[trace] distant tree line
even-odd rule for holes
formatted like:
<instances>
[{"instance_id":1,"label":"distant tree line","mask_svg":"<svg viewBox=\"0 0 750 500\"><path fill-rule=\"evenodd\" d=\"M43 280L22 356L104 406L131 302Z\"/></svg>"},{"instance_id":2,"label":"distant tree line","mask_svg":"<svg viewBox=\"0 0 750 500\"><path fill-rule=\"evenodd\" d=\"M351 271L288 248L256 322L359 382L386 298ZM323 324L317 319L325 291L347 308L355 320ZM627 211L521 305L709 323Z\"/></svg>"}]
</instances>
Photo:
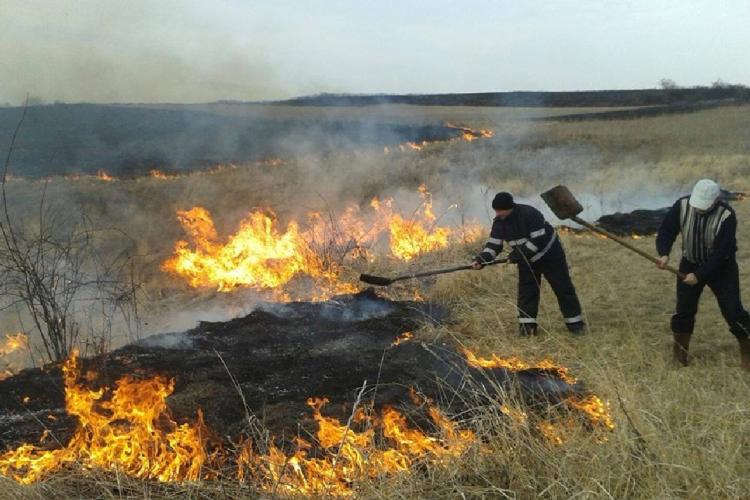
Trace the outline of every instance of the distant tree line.
<instances>
[{"instance_id":1,"label":"distant tree line","mask_svg":"<svg viewBox=\"0 0 750 500\"><path fill-rule=\"evenodd\" d=\"M277 102L281 104L307 106L365 106L385 104L398 104L448 106L540 107L611 107L654 106L684 104L712 101L734 101L743 102L750 101L750 89L746 86L738 84L731 84L719 79L710 86L679 87L672 79L661 79L660 88L650 89L548 92L529 92L525 91L503 92L444 94L372 95L331 94L327 93L301 97Z\"/></svg>"}]
</instances>

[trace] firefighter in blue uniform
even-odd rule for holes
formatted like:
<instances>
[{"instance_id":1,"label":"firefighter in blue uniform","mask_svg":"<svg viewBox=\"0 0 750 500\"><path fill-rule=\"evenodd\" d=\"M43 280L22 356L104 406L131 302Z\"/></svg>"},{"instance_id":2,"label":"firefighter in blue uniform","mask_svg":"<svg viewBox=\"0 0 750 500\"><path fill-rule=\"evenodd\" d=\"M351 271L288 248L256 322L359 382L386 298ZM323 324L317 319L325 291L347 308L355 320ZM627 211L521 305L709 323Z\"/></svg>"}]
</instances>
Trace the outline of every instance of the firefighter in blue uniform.
<instances>
[{"instance_id":1,"label":"firefighter in blue uniform","mask_svg":"<svg viewBox=\"0 0 750 500\"><path fill-rule=\"evenodd\" d=\"M575 335L585 333L585 324L582 317L581 306L571 279L564 250L555 230L533 206L515 203L512 194L505 192L496 194L491 204L496 214L489 238L484 249L474 258L474 269L481 269L499 255L505 241L511 248L510 261L518 265L518 294L519 332L522 336L538 334L537 316L539 307L541 281L543 277L549 282L556 296L568 330Z\"/></svg>"},{"instance_id":2,"label":"firefighter in blue uniform","mask_svg":"<svg viewBox=\"0 0 750 500\"><path fill-rule=\"evenodd\" d=\"M682 234L682 256L679 269L685 277L677 281L676 293L677 299L676 310L670 322L673 335L673 356L676 362L687 366L689 343L694 330L695 319L701 295L706 285L712 290L731 333L739 340L742 368L750 371L750 316L744 308L741 300L738 265L736 259L737 245L736 238L737 220L734 210L725 202L720 200L720 187L713 181L704 178L696 183L691 195L678 199L667 214L657 235L656 246L660 258L659 267L666 268L674 241Z\"/></svg>"}]
</instances>

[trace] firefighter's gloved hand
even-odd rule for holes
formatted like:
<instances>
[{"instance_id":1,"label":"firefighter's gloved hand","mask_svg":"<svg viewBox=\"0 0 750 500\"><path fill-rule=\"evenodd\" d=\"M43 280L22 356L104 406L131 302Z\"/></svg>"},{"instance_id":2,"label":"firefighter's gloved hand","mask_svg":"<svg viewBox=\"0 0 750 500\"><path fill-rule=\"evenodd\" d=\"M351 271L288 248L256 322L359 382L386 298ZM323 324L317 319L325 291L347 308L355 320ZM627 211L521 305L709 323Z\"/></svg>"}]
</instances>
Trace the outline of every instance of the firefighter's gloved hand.
<instances>
[{"instance_id":1,"label":"firefighter's gloved hand","mask_svg":"<svg viewBox=\"0 0 750 500\"><path fill-rule=\"evenodd\" d=\"M508 256L508 262L511 264L518 264L523 261L523 256L517 250L513 250Z\"/></svg>"}]
</instances>

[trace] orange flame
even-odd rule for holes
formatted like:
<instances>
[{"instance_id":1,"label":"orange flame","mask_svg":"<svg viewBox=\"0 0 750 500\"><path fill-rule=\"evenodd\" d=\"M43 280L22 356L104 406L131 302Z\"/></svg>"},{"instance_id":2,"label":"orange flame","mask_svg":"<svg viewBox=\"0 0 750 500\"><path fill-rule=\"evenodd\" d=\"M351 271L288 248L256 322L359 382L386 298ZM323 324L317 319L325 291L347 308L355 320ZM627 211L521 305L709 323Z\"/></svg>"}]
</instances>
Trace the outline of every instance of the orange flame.
<instances>
[{"instance_id":1,"label":"orange flame","mask_svg":"<svg viewBox=\"0 0 750 500\"><path fill-rule=\"evenodd\" d=\"M578 380L569 372L568 368L558 365L549 359L545 359L533 364L520 359L516 357L502 358L493 353L490 358L484 358L476 356L472 351L465 349L463 351L468 364L473 367L480 368L503 368L512 371L518 371L530 369L538 369L550 372L569 384L575 384Z\"/></svg>"},{"instance_id":2,"label":"orange flame","mask_svg":"<svg viewBox=\"0 0 750 500\"><path fill-rule=\"evenodd\" d=\"M420 255L446 247L452 239L465 239L468 232L476 231L469 225L462 232L438 225L433 208L432 197L424 185L419 187L421 203L408 219L395 210L393 199L373 199L370 205L372 211L366 214L357 206L350 206L341 215L325 217L319 213L309 213L305 230L301 229L297 221L291 221L283 233L279 228L274 214L269 210L252 212L241 222L239 230L224 241L220 241L210 213L201 207L178 211L177 216L189 239L176 242L173 256L163 264L162 269L177 276L183 276L192 287L215 287L222 291L230 291L237 287L250 287L266 290L274 290L279 294L297 276L308 276L322 292L316 299L328 298L332 293L352 293L358 288L341 280L341 264L355 258L373 259L372 248L387 234L390 256L407 262Z\"/></svg>"},{"instance_id":3,"label":"orange flame","mask_svg":"<svg viewBox=\"0 0 750 500\"><path fill-rule=\"evenodd\" d=\"M431 145L461 141L472 142L479 139L486 139L494 137L494 131L487 129L474 129L464 126L457 125L447 122L443 125L448 128L459 130L460 134L458 137L443 139L415 141L410 141L397 145L398 149L403 152L408 151L420 151ZM384 148L384 154L387 155L390 153L390 149L386 146Z\"/></svg>"},{"instance_id":4,"label":"orange flame","mask_svg":"<svg viewBox=\"0 0 750 500\"><path fill-rule=\"evenodd\" d=\"M576 379L567 368L559 365L548 359L532 364L515 357L501 358L493 353L489 359L476 356L472 351L464 348L464 354L468 364L473 367L480 368L501 368L511 371L517 371L531 369L544 370L553 374L569 384L577 383ZM584 397L571 396L566 399L566 403L571 407L583 413L591 425L611 430L616 426L609 412L608 404L604 403L598 396L592 394ZM541 432L548 437L552 436L550 428L540 428ZM559 430L556 430L552 441L558 442Z\"/></svg>"},{"instance_id":5,"label":"orange flame","mask_svg":"<svg viewBox=\"0 0 750 500\"><path fill-rule=\"evenodd\" d=\"M408 331L407 331L398 336L391 344L391 348L397 346L414 338L414 334L412 332Z\"/></svg>"},{"instance_id":6,"label":"orange flame","mask_svg":"<svg viewBox=\"0 0 750 500\"><path fill-rule=\"evenodd\" d=\"M456 125L446 121L445 125L446 127L460 130L462 133L462 139L469 142L482 138L488 139L494 137L494 132L490 130L486 129L472 129L468 127Z\"/></svg>"},{"instance_id":7,"label":"orange flame","mask_svg":"<svg viewBox=\"0 0 750 500\"><path fill-rule=\"evenodd\" d=\"M107 172L103 170L99 170L96 175L97 179L102 180L100 181L110 182L116 180L114 177L110 176Z\"/></svg>"},{"instance_id":8,"label":"orange flame","mask_svg":"<svg viewBox=\"0 0 750 500\"><path fill-rule=\"evenodd\" d=\"M140 380L127 376L117 381L114 390L86 388L77 381L82 377L75 354L63 364L67 413L78 417L78 426L67 447L50 450L27 443L0 456L0 473L24 484L31 484L73 463L89 468L116 469L132 477L165 481L182 481L214 478L217 474L207 467L225 463L228 456L222 447L210 454L207 450L210 432L206 427L199 409L196 425L178 424L171 418L166 402L174 387L174 381L162 377ZM429 432L410 426L405 415L390 407L374 413L358 408L346 424L321 412L328 399L311 397L307 402L318 428L313 442L297 437L296 451L288 453L271 442L265 453L257 453L252 441L244 441L235 456L238 480L254 482L263 491L290 494L353 496L356 480L410 472L416 465L445 466L481 444L473 431L461 428L429 400L410 391L414 403L427 411L434 430ZM596 415L610 430L614 427L605 405L594 395L576 401L571 407L588 415ZM545 421L537 423L537 429L550 443L561 444L567 437L567 427ZM524 411L503 404L501 411L520 425L526 425L528 417ZM489 362L483 358L477 358L483 365Z\"/></svg>"},{"instance_id":9,"label":"orange flame","mask_svg":"<svg viewBox=\"0 0 750 500\"><path fill-rule=\"evenodd\" d=\"M165 399L173 392L174 381L158 377L147 380L137 380L129 376L120 379L109 397L106 389L92 390L78 384L79 370L75 354L63 364L67 413L78 417L78 428L67 446L60 449L46 450L27 443L0 456L0 473L24 484L35 482L67 464L78 463L85 467L116 468L133 477L166 481L198 479L208 458L204 445L202 418L199 412L197 426L179 425L170 418Z\"/></svg>"},{"instance_id":10,"label":"orange flame","mask_svg":"<svg viewBox=\"0 0 750 500\"><path fill-rule=\"evenodd\" d=\"M21 350L28 350L29 344L27 335L22 333L17 333L15 334L7 334L4 340L0 341L0 356L10 356L15 354L19 354ZM3 380L14 375L15 368L14 363L6 362L4 367L0 372L0 380Z\"/></svg>"},{"instance_id":11,"label":"orange flame","mask_svg":"<svg viewBox=\"0 0 750 500\"><path fill-rule=\"evenodd\" d=\"M0 356L5 356L17 351L28 348L28 335L21 333L14 334L7 334L4 340L0 342Z\"/></svg>"},{"instance_id":12,"label":"orange flame","mask_svg":"<svg viewBox=\"0 0 750 500\"><path fill-rule=\"evenodd\" d=\"M165 173L160 170L156 169L154 169L149 172L150 176L157 179L164 180L168 180L174 177Z\"/></svg>"},{"instance_id":13,"label":"orange flame","mask_svg":"<svg viewBox=\"0 0 750 500\"><path fill-rule=\"evenodd\" d=\"M178 219L196 247L190 250L188 241L179 241L175 248L175 255L163 264L163 269L186 278L192 287L217 286L220 291L229 291L235 287L246 286L261 289L276 289L286 284L297 275L303 274L319 281L334 285L335 292L340 293L351 290L344 286L336 287L337 270L331 266L325 266L321 259L311 251L295 222L289 224L285 232L280 233L276 226L276 221L273 213L253 212L241 222L240 229L223 244L218 242L218 236L209 212L200 206L187 211L178 211Z\"/></svg>"},{"instance_id":14,"label":"orange flame","mask_svg":"<svg viewBox=\"0 0 750 500\"><path fill-rule=\"evenodd\" d=\"M313 444L303 439L297 439L297 451L289 456L272 444L267 454L261 455L254 453L252 443L246 441L238 461L240 479L245 480L252 477L266 490L274 490L287 494L348 496L353 494L352 485L359 479L370 478L407 472L417 463L443 465L462 455L478 441L472 431L460 429L437 408L430 404L428 412L436 431L434 436L409 426L405 417L393 408L386 408L378 415L367 415L360 409L353 415L352 422L365 429L357 430L354 425L344 425L336 419L322 415L321 410L328 400L312 397L307 403L313 410L313 417L319 426L316 435L317 445L327 452L321 457L309 457ZM383 434L384 442L380 446L376 441L376 430Z\"/></svg>"},{"instance_id":15,"label":"orange flame","mask_svg":"<svg viewBox=\"0 0 750 500\"><path fill-rule=\"evenodd\" d=\"M372 200L371 205L379 215L380 219L388 222L390 241L390 250L392 255L404 261L409 261L422 254L447 247L452 232L450 228L437 226L436 219L433 209L432 196L423 184L418 188L422 203L410 218L406 219L394 211L392 198L382 202L377 199Z\"/></svg>"}]
</instances>

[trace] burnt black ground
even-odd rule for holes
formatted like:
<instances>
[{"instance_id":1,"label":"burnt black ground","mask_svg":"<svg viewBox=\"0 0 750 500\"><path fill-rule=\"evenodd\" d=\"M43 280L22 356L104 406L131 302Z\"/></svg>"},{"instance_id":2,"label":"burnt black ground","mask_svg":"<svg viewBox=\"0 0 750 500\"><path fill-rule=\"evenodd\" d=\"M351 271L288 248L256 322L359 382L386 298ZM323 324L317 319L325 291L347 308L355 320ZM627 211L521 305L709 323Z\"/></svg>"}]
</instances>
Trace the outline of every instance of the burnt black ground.
<instances>
[{"instance_id":1,"label":"burnt black ground","mask_svg":"<svg viewBox=\"0 0 750 500\"><path fill-rule=\"evenodd\" d=\"M660 226L670 207L664 207L657 209L638 209L631 212L624 213L618 212L613 214L605 215L599 218L596 223L606 230L621 236L637 235L642 236L653 235L658 232ZM722 189L720 197L721 200L729 202L738 202L745 199L746 194L741 192L732 192Z\"/></svg>"},{"instance_id":2,"label":"burnt black ground","mask_svg":"<svg viewBox=\"0 0 750 500\"><path fill-rule=\"evenodd\" d=\"M496 382L508 389L514 387L529 404L555 402L567 396L585 392L581 385L568 385L551 372L528 370L512 374L503 370L484 371L472 369L450 344L410 340L392 347L394 340L406 331L414 331L426 322L446 321L446 310L432 304L381 299L372 290L317 303L268 304L243 317L226 322L202 323L188 332L153 336L136 345L127 346L102 357L82 360L83 371L94 370L97 374L91 386L112 386L121 376L149 377L160 375L176 379L175 391L168 401L176 421L192 421L200 407L210 428L223 437L235 437L245 430L248 416L229 373L241 387L249 412L258 417L275 436L297 435L300 425L314 431L306 401L310 396L325 397L332 401L323 412L345 420L360 389L367 382L364 402L399 407L409 415L418 413L408 394L410 387L434 400L450 412L460 412L477 403L474 395L484 389L492 393ZM60 367L30 369L0 383L0 449L36 441L47 426L63 444L75 427L75 419L65 414Z\"/></svg>"},{"instance_id":3,"label":"burnt black ground","mask_svg":"<svg viewBox=\"0 0 750 500\"><path fill-rule=\"evenodd\" d=\"M127 106L84 104L58 104L29 107L15 143L10 172L17 177L36 178L55 175L92 174L103 168L111 175L125 178L146 175L153 168L170 173L187 172L229 163L243 163L275 158L287 159L307 154L359 150L370 148L377 150L411 141L416 142L442 140L460 137L461 131L443 126L442 122L405 124L382 121L376 115L367 119L309 118L292 118L275 117L271 107L256 107L246 114L234 116L200 111L188 106L176 106L170 109ZM13 133L23 114L23 108L0 108L0 151L6 152Z\"/></svg>"}]
</instances>

